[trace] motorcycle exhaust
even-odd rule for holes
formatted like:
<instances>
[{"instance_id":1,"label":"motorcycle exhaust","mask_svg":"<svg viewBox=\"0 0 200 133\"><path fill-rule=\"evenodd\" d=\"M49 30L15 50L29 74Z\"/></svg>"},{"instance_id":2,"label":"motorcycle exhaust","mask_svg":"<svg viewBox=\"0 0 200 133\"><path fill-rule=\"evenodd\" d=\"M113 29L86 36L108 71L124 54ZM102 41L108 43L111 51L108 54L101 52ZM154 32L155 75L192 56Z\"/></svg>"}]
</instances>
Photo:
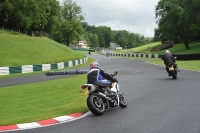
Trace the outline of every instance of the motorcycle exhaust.
<instances>
[{"instance_id":1,"label":"motorcycle exhaust","mask_svg":"<svg viewBox=\"0 0 200 133\"><path fill-rule=\"evenodd\" d=\"M108 99L108 97L104 94L100 92L98 94L102 97L106 99Z\"/></svg>"}]
</instances>

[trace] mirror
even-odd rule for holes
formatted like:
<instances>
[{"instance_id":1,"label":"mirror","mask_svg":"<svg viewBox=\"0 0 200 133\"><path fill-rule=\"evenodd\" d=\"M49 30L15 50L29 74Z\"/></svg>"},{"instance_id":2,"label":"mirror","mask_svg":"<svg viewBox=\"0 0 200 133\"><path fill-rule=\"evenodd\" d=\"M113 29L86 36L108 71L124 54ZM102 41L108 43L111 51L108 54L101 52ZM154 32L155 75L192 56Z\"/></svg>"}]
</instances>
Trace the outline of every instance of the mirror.
<instances>
[{"instance_id":1,"label":"mirror","mask_svg":"<svg viewBox=\"0 0 200 133\"><path fill-rule=\"evenodd\" d=\"M114 75L117 75L119 73L116 71L115 70Z\"/></svg>"}]
</instances>

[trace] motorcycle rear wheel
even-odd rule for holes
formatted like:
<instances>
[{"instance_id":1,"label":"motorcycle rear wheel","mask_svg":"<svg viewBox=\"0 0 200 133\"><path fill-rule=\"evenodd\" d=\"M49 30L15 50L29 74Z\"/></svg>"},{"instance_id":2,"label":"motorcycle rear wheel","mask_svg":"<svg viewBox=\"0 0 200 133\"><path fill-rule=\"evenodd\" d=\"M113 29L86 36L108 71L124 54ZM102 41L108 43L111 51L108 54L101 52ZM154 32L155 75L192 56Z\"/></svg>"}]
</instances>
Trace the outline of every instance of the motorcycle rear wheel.
<instances>
[{"instance_id":1,"label":"motorcycle rear wheel","mask_svg":"<svg viewBox=\"0 0 200 133\"><path fill-rule=\"evenodd\" d=\"M90 95L87 99L87 105L89 109L94 115L99 116L103 114L105 110L105 106L102 100L103 99L96 95Z\"/></svg>"},{"instance_id":2,"label":"motorcycle rear wheel","mask_svg":"<svg viewBox=\"0 0 200 133\"><path fill-rule=\"evenodd\" d=\"M118 96L119 94L119 106L123 108L125 108L126 107L128 103L126 98L124 94L121 92L119 92Z\"/></svg>"},{"instance_id":3,"label":"motorcycle rear wheel","mask_svg":"<svg viewBox=\"0 0 200 133\"><path fill-rule=\"evenodd\" d=\"M171 76L172 74L173 79L177 79L177 73L176 75L175 71L171 71Z\"/></svg>"}]
</instances>

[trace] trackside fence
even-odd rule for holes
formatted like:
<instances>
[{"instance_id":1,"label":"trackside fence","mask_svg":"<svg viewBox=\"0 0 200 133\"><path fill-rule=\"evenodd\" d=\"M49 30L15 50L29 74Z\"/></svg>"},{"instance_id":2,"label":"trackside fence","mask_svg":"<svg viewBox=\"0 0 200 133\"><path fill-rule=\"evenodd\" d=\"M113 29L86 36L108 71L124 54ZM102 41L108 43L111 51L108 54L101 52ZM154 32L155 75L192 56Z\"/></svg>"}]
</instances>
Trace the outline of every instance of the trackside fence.
<instances>
[{"instance_id":1,"label":"trackside fence","mask_svg":"<svg viewBox=\"0 0 200 133\"><path fill-rule=\"evenodd\" d=\"M3 75L7 75L21 73L28 73L40 71L46 71L56 69L62 69L67 67L71 67L77 65L82 64L88 61L88 57L84 57L86 58L70 61L57 63L49 64L34 65L30 65L14 66L10 66L0 67L0 76Z\"/></svg>"}]
</instances>

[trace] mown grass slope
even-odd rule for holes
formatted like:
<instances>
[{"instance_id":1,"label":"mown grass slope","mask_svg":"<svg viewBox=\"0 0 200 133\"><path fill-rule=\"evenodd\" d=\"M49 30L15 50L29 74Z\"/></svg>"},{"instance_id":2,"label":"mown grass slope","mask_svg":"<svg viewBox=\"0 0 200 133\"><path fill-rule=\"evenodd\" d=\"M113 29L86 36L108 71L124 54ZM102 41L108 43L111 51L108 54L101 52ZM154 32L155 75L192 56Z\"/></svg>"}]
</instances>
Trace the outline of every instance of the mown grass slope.
<instances>
[{"instance_id":1,"label":"mown grass slope","mask_svg":"<svg viewBox=\"0 0 200 133\"><path fill-rule=\"evenodd\" d=\"M161 42L154 42L156 43L152 43L137 47L130 49L116 50L114 51L118 52L122 52L120 53L127 52L136 52L134 53L138 52L143 53L141 52L145 52L149 51L147 52L151 51L151 49L157 46L160 46L161 44Z\"/></svg>"},{"instance_id":2,"label":"mown grass slope","mask_svg":"<svg viewBox=\"0 0 200 133\"><path fill-rule=\"evenodd\" d=\"M167 49L170 50L172 54L189 54L200 53L200 44L197 42L193 42L189 44L190 48L191 49L187 49L185 48L185 44L183 43L175 44L174 47L170 48ZM117 52L124 53L128 52L129 53L136 52L140 53L153 54L164 54L165 52L165 50L163 50L156 52L152 52L151 50L152 48L157 46L162 45L161 42L155 42L157 43L153 43L149 44L134 48L130 49L118 50L115 51Z\"/></svg>"},{"instance_id":3,"label":"mown grass slope","mask_svg":"<svg viewBox=\"0 0 200 133\"><path fill-rule=\"evenodd\" d=\"M33 37L21 35L0 34L0 66L10 66L27 65L40 64L51 63L55 63L62 62L84 58L85 56L83 53L75 51L71 49L64 45L58 43L48 38L44 37Z\"/></svg>"}]
</instances>

